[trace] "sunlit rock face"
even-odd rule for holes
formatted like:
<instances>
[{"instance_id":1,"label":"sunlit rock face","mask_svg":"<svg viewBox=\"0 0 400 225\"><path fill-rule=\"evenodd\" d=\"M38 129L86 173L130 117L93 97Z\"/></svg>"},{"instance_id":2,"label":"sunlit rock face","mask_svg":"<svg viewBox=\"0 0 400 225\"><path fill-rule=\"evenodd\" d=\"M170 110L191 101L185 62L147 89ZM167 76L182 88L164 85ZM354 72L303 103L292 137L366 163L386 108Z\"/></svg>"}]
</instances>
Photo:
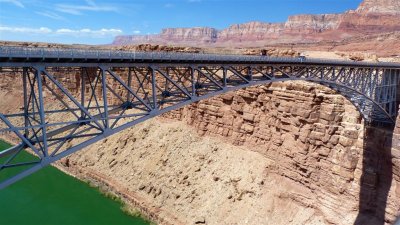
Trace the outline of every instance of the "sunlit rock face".
<instances>
[{"instance_id":1,"label":"sunlit rock face","mask_svg":"<svg viewBox=\"0 0 400 225\"><path fill-rule=\"evenodd\" d=\"M387 14L400 14L400 1L396 0L364 0L361 4L356 11L360 13L368 13Z\"/></svg>"}]
</instances>

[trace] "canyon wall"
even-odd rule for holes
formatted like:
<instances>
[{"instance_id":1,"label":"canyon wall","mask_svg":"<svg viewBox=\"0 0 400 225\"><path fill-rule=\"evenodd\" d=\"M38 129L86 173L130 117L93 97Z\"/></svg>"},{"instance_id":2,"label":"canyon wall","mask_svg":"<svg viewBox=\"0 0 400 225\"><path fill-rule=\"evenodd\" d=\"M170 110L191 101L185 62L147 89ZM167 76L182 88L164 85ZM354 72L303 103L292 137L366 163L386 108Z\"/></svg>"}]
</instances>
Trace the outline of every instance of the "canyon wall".
<instances>
[{"instance_id":1,"label":"canyon wall","mask_svg":"<svg viewBox=\"0 0 400 225\"><path fill-rule=\"evenodd\" d=\"M120 36L116 37L113 43L115 45L138 44L148 43L155 44L190 45L197 45L229 46L232 44L240 44L240 46L255 47L275 44L290 43L315 43L323 41L339 41L353 37L357 37L374 34L380 34L389 32L400 31L400 6L398 0L380 0L378 1L366 0L355 10L351 10L341 14L303 15L298 15L290 16L285 23L275 23L253 22L233 25L223 30L218 30L211 28L171 28L163 29L160 34L152 35L134 35Z\"/></svg>"},{"instance_id":2,"label":"canyon wall","mask_svg":"<svg viewBox=\"0 0 400 225\"><path fill-rule=\"evenodd\" d=\"M268 170L299 183L313 194L292 196L293 200L317 209L328 223L337 224L376 224L392 223L399 212L400 188L399 165L397 153L398 143L392 142L392 131L364 126L360 115L347 100L326 88L319 86L301 83L280 83L248 89L196 104L169 115L170 117L186 121L204 135L211 136L218 136L236 145L241 145L258 152L276 163ZM398 142L399 137L395 135L393 141ZM395 159L391 161L391 153Z\"/></svg>"},{"instance_id":3,"label":"canyon wall","mask_svg":"<svg viewBox=\"0 0 400 225\"><path fill-rule=\"evenodd\" d=\"M249 88L203 101L165 115L166 122L152 121L130 129L68 157L68 165L64 163L65 168L84 172L95 171L125 187L131 192L152 203L152 207L159 210L162 218L165 213L174 215L184 224L242 224L246 221L250 224L356 224L368 225L391 224L399 213L400 203L400 158L399 151L400 135L394 135L392 130L364 126L361 116L352 104L332 90L318 85L301 82L287 82ZM193 127L201 137L190 131L183 123L173 121L183 121ZM400 132L399 118L394 134Z\"/></svg>"}]
</instances>

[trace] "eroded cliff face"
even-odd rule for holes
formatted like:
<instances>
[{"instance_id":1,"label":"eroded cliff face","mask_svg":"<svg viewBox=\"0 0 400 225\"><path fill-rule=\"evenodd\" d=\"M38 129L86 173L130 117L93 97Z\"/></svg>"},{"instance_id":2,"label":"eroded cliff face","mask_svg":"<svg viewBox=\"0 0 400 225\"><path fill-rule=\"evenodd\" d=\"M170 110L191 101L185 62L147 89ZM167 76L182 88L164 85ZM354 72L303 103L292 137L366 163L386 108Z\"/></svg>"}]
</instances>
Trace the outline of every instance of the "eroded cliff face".
<instances>
[{"instance_id":1,"label":"eroded cliff face","mask_svg":"<svg viewBox=\"0 0 400 225\"><path fill-rule=\"evenodd\" d=\"M323 14L321 15L302 15L290 16L285 24L285 28L290 32L297 32L301 33L303 32L316 33L322 32L326 30L337 29L341 15L339 14Z\"/></svg>"},{"instance_id":2,"label":"eroded cliff face","mask_svg":"<svg viewBox=\"0 0 400 225\"><path fill-rule=\"evenodd\" d=\"M163 29L160 34L150 35L139 35L121 36L117 36L114 41L114 44L119 45L123 45L135 43L135 44L139 44L154 43L159 44L182 43L186 43L191 44L195 47L195 44L201 44L214 43L217 38L218 32L215 28L200 27L195 28L169 28Z\"/></svg>"},{"instance_id":3,"label":"eroded cliff face","mask_svg":"<svg viewBox=\"0 0 400 225\"><path fill-rule=\"evenodd\" d=\"M215 40L217 36L217 30L213 28L202 27L198 27L196 28L192 28L188 29L184 28L171 28L163 29L161 35L163 39L174 41L196 41L202 43L206 43L215 42Z\"/></svg>"},{"instance_id":4,"label":"eroded cliff face","mask_svg":"<svg viewBox=\"0 0 400 225\"><path fill-rule=\"evenodd\" d=\"M364 0L361 4L356 11L360 13L370 13L389 14L400 14L400 2L397 0Z\"/></svg>"},{"instance_id":5,"label":"eroded cliff face","mask_svg":"<svg viewBox=\"0 0 400 225\"><path fill-rule=\"evenodd\" d=\"M360 214L358 224L381 224L385 215L386 197L391 186L393 195L399 182L398 172L394 171L394 183L390 184L391 172L386 165L391 165L389 154L390 150L387 143L391 141L391 136L382 130L369 128L362 125L360 115L350 103L342 97L327 89L301 83L275 84L269 87L252 88L219 98L197 104L182 110L180 114L170 116L182 119L198 129L201 134L213 136L217 135L234 144L247 146L254 151L259 152L276 163L271 171L297 182L307 189L313 194L292 196L294 200L310 206L316 207L326 221L335 224L353 224L361 209L370 212ZM386 221L393 221L399 210L399 200L400 194L389 196L386 212ZM364 131L369 133L365 140ZM360 201L360 191L364 197Z\"/></svg>"},{"instance_id":6,"label":"eroded cliff face","mask_svg":"<svg viewBox=\"0 0 400 225\"><path fill-rule=\"evenodd\" d=\"M350 33L352 32L356 32L356 34L372 34L389 32L396 31L400 31L400 24L399 26L400 18L400 14L395 15L387 14L362 14L351 12L341 15L340 21L338 26L338 30L341 31ZM400 8L397 9L400 11Z\"/></svg>"},{"instance_id":7,"label":"eroded cliff face","mask_svg":"<svg viewBox=\"0 0 400 225\"><path fill-rule=\"evenodd\" d=\"M278 38L280 34L284 31L284 23L272 23L252 22L248 22L250 23L232 25L232 26L219 32L216 41L222 42L233 41L244 41L261 40L267 38Z\"/></svg>"},{"instance_id":8,"label":"eroded cliff face","mask_svg":"<svg viewBox=\"0 0 400 225\"><path fill-rule=\"evenodd\" d=\"M152 203L152 207L158 210L161 217L167 212L175 216L184 224L204 223L211 224L324 224L368 224L375 225L393 222L400 209L400 172L399 137L389 130L367 127L363 125L361 116L350 102L333 91L318 85L299 82L286 82L250 88L197 103L183 109L169 113L164 117L178 121L184 121L196 130L201 137L191 131L182 122L154 121L132 128L76 154L68 158L68 169L78 168L82 171L96 171L112 179L132 192ZM395 132L400 131L399 123Z\"/></svg>"},{"instance_id":9,"label":"eroded cliff face","mask_svg":"<svg viewBox=\"0 0 400 225\"><path fill-rule=\"evenodd\" d=\"M400 31L400 3L396 0L380 0L376 1L366 0L355 10L351 10L342 14L302 15L298 15L290 16L285 23L274 23L252 22L233 25L228 28L219 31L212 28L168 28L163 30L160 34L154 35L144 35L120 36L116 38L113 44L117 45L126 44L133 44L150 43L157 44L204 45L225 46L235 43L241 46L252 46L252 47L286 43L314 43L324 41L340 41L346 38L389 32Z\"/></svg>"}]
</instances>

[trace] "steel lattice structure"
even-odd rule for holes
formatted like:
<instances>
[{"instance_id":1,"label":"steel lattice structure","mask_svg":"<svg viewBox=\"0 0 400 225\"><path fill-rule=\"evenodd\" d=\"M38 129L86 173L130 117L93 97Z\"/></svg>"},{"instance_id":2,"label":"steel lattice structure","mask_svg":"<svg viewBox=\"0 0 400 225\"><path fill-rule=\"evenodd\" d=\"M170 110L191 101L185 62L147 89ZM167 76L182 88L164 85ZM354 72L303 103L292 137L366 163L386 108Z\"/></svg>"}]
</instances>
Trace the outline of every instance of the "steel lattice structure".
<instances>
[{"instance_id":1,"label":"steel lattice structure","mask_svg":"<svg viewBox=\"0 0 400 225\"><path fill-rule=\"evenodd\" d=\"M21 112L8 112L0 111L0 132L20 140L20 144L0 152L0 188L3 188L43 167L98 141L148 119L195 102L231 91L262 84L292 80L310 81L327 86L339 92L354 104L367 122L393 124L397 114L398 106L397 94L400 77L400 65L393 63L368 63L295 58L272 58L261 56L240 56L164 53L142 53L103 51L14 48L1 47L0 52L0 79L5 77L13 80L15 85L20 88L20 96ZM34 155L34 159L26 160L22 155L26 151ZM15 170L10 174L6 170Z\"/></svg>"}]
</instances>

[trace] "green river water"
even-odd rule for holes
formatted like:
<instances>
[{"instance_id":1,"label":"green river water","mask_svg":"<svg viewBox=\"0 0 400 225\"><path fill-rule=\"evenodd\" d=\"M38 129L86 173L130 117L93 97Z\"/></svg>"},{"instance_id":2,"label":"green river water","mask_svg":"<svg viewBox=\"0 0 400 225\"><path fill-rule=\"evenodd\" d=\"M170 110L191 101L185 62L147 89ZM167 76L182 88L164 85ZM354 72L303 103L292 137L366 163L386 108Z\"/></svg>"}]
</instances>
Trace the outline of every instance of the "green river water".
<instances>
[{"instance_id":1,"label":"green river water","mask_svg":"<svg viewBox=\"0 0 400 225\"><path fill-rule=\"evenodd\" d=\"M0 191L0 225L148 225L150 223L140 218L127 215L121 209L121 203L113 200L104 196L96 189L91 187L87 184L64 173L53 167L49 166ZM0 150L7 149L10 145L0 140ZM32 158L27 152L23 157ZM1 171L2 175L6 171Z\"/></svg>"}]
</instances>

